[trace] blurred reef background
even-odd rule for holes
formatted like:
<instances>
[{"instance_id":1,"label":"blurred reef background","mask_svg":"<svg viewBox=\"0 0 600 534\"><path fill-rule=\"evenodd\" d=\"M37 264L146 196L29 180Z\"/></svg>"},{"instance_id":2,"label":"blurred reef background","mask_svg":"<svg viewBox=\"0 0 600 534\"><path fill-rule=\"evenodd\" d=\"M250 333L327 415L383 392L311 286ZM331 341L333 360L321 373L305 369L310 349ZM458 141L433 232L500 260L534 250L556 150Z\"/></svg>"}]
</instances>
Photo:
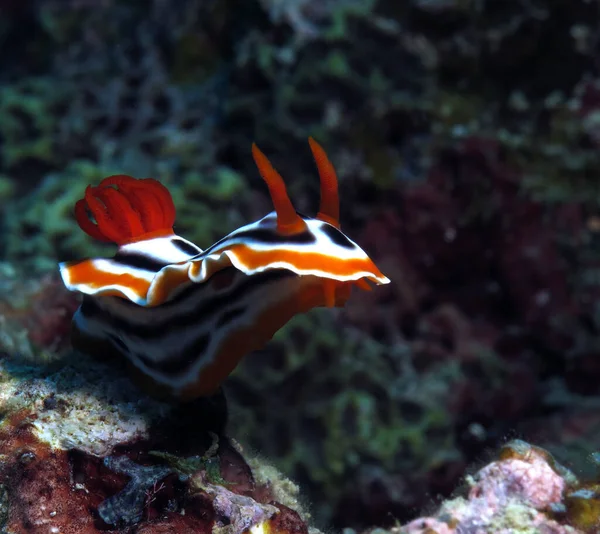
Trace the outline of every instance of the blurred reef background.
<instances>
[{"instance_id":1,"label":"blurred reef background","mask_svg":"<svg viewBox=\"0 0 600 534\"><path fill-rule=\"evenodd\" d=\"M318 182L306 138L313 136L324 146L340 177L341 213L343 229L367 251L393 283L352 301L339 313L314 311L291 322L265 350L246 358L224 388L230 404L230 434L299 484L318 525L337 528L390 527L410 520L453 492L471 465L479 466L509 439L519 437L547 449L580 478L595 475L589 456L600 448L600 2L596 0L0 0L0 348L3 357L55 365L68 344L69 319L77 305L61 289L56 262L113 251L94 242L78 229L71 210L87 185L115 172L159 179L171 189L178 212L176 232L205 248L228 232L271 211L270 200L249 153L254 140L282 174L299 211L312 215L318 204Z\"/></svg>"}]
</instances>

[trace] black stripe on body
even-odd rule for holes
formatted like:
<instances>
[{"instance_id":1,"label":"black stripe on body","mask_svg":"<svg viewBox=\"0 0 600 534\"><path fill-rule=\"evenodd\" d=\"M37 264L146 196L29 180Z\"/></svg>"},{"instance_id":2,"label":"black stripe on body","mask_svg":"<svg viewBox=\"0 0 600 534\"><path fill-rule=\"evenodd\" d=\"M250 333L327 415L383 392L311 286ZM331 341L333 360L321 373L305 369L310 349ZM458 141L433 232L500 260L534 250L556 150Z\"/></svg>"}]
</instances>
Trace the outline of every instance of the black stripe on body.
<instances>
[{"instance_id":1,"label":"black stripe on body","mask_svg":"<svg viewBox=\"0 0 600 534\"><path fill-rule=\"evenodd\" d=\"M125 355L129 355L129 350L125 342L115 334L108 334L107 337L112 344L120 351Z\"/></svg>"},{"instance_id":2,"label":"black stripe on body","mask_svg":"<svg viewBox=\"0 0 600 534\"><path fill-rule=\"evenodd\" d=\"M188 292L198 303L198 309L184 315L165 313L161 306L150 308L137 307L140 314L147 315L149 320L143 324L132 325L127 321L128 312L132 304L124 299L118 299L119 304L124 304L121 314L110 313L101 307L100 300L93 297L85 297L80 310L83 319L90 324L99 325L91 335L96 336L103 335L110 340L117 350L130 360L138 360L148 369L167 376L176 376L182 374L206 354L212 340L212 336L230 327L234 321L248 311L247 307L239 304L241 300L251 301L260 297L257 294L267 285L296 275L286 271L275 271L247 277L240 273L240 282L208 298L203 298L202 293L213 290L194 283ZM141 353L134 340L138 337L159 347L165 334L170 336L160 360L154 360ZM185 339L185 345L173 346L173 338Z\"/></svg>"},{"instance_id":3,"label":"black stripe on body","mask_svg":"<svg viewBox=\"0 0 600 534\"><path fill-rule=\"evenodd\" d=\"M356 247L340 230L328 224L324 224L321 228L322 233L326 235L334 245L344 248L349 249L355 249Z\"/></svg>"},{"instance_id":4,"label":"black stripe on body","mask_svg":"<svg viewBox=\"0 0 600 534\"><path fill-rule=\"evenodd\" d=\"M186 254L193 256L200 254L202 251L200 248L180 238L172 238L171 242L177 249Z\"/></svg>"},{"instance_id":5,"label":"black stripe on body","mask_svg":"<svg viewBox=\"0 0 600 534\"><path fill-rule=\"evenodd\" d=\"M216 327L219 328L226 326L229 323L233 321L238 317L243 315L248 309L244 306L237 306L226 311L220 316L216 323Z\"/></svg>"},{"instance_id":6,"label":"black stripe on body","mask_svg":"<svg viewBox=\"0 0 600 534\"><path fill-rule=\"evenodd\" d=\"M125 251L121 249L117 252L113 258L114 262L122 266L130 267L156 273L166 266L173 262L171 260L158 258L140 251ZM191 257L197 256L202 254L202 249L189 242L179 237L175 237L169 240L169 244L179 251Z\"/></svg>"},{"instance_id":7,"label":"black stripe on body","mask_svg":"<svg viewBox=\"0 0 600 534\"><path fill-rule=\"evenodd\" d=\"M120 250L113 258L114 262L120 265L157 273L163 268L171 262L158 260L139 253L125 253Z\"/></svg>"},{"instance_id":8,"label":"black stripe on body","mask_svg":"<svg viewBox=\"0 0 600 534\"><path fill-rule=\"evenodd\" d=\"M246 276L235 268L231 268L238 276L243 277L239 283L235 284L207 299L202 293L207 290L213 292L211 288L204 286L211 281L200 284L190 283L188 287L174 298L158 306L146 308L138 305L127 300L116 297L84 297L81 310L86 318L97 318L101 316L102 320L115 330L124 332L130 335L146 339L159 339L165 329L185 329L204 322L217 311L259 289L265 284L284 278L297 277L294 272L282 270L275 270L250 276ZM196 300L196 305L193 310L187 310L182 313L178 310L184 300ZM136 314L145 317L141 323L132 323L130 316L132 307L136 310ZM119 304L109 311L102 306L102 299L113 299L112 304Z\"/></svg>"},{"instance_id":9,"label":"black stripe on body","mask_svg":"<svg viewBox=\"0 0 600 534\"><path fill-rule=\"evenodd\" d=\"M316 238L311 233L307 231L295 234L287 235L283 235L274 230L264 229L252 229L235 235L235 239L248 240L268 244L292 244L296 245L301 244L312 244L316 243Z\"/></svg>"},{"instance_id":10,"label":"black stripe on body","mask_svg":"<svg viewBox=\"0 0 600 534\"><path fill-rule=\"evenodd\" d=\"M185 350L181 351L175 356L170 356L160 361L155 361L137 352L133 354L149 369L168 376L175 376L186 373L184 372L197 361L200 356L204 354L209 346L211 339L210 334L202 333L191 343L187 346Z\"/></svg>"},{"instance_id":11,"label":"black stripe on body","mask_svg":"<svg viewBox=\"0 0 600 534\"><path fill-rule=\"evenodd\" d=\"M221 248L223 244L230 240L233 241L244 241L253 242L270 245L283 245L287 244L298 245L307 245L317 243L316 238L310 232L306 231L298 234L286 235L279 234L275 229L268 229L254 228L245 231L226 236L217 242L200 254L192 259L201 259L210 254L215 250Z\"/></svg>"}]
</instances>

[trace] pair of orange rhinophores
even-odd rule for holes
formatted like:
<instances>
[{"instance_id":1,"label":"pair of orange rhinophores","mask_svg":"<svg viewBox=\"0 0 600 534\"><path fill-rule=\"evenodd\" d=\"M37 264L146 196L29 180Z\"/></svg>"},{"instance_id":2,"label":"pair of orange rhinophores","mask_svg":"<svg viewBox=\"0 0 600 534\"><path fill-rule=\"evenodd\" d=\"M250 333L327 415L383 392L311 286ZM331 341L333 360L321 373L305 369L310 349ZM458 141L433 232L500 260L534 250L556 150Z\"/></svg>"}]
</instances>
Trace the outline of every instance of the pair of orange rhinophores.
<instances>
[{"instance_id":1,"label":"pair of orange rhinophores","mask_svg":"<svg viewBox=\"0 0 600 534\"><path fill-rule=\"evenodd\" d=\"M84 299L73 320L73 345L81 351L102 354L110 352L124 356L137 376L165 396L186 400L214 393L243 356L264 346L278 330L295 315L319 306L344 306L353 285L370 290L369 281L379 285L389 283L363 250L340 231L338 188L335 170L320 145L310 138L309 143L319 172L321 185L321 203L316 219L297 214L289 198L283 179L255 144L252 149L254 159L271 195L275 211L258 221L237 229L204 251L173 232L176 210L168 190L155 179L136 179L123 175L111 176L86 189L84 198L76 203L75 216L81 228L93 238L116 243L119 247L114 258L100 258L59 264L66 288L83 293Z\"/></svg>"}]
</instances>

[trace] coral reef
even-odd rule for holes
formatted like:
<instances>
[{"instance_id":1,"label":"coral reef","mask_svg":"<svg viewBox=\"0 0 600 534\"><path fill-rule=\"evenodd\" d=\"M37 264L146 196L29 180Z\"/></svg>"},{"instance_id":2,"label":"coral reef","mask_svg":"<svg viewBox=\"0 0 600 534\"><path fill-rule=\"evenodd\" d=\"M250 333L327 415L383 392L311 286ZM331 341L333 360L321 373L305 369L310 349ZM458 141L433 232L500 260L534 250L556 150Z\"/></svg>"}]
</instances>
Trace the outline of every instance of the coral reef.
<instances>
[{"instance_id":1,"label":"coral reef","mask_svg":"<svg viewBox=\"0 0 600 534\"><path fill-rule=\"evenodd\" d=\"M298 488L275 469L252 458L247 464L241 448L226 435L227 408L222 394L185 405L169 405L148 398L129 381L119 363L90 360L72 352L61 340L72 314L65 290L51 277L23 279L10 264L2 264L0 285L11 298L1 302L0 315L2 350L0 354L0 531L13 534L129 532L156 534L164 532L209 533L225 529L235 534L249 531L294 534L307 533L310 516L299 503Z\"/></svg>"},{"instance_id":2,"label":"coral reef","mask_svg":"<svg viewBox=\"0 0 600 534\"><path fill-rule=\"evenodd\" d=\"M16 534L54 532L91 534L104 531L129 532L128 527L135 526L137 532L152 534L163 532L213 532L223 526L239 534L253 527L284 534L308 532L306 523L297 512L276 500L281 494L270 489L290 485L275 471L270 471L272 478L256 480L242 456L223 433L226 418L220 403L211 399L182 408L164 405L146 398L111 366L84 361L63 361L60 370L21 367L5 359L0 362L1 391L0 400L0 477L1 497L0 529ZM204 451L211 455L213 465L199 464L185 476L176 476L174 468L161 459L176 454L197 455ZM294 505L293 499L286 499L287 505ZM304 518L310 517L298 506ZM216 446L212 438L219 436Z\"/></svg>"},{"instance_id":3,"label":"coral reef","mask_svg":"<svg viewBox=\"0 0 600 534\"><path fill-rule=\"evenodd\" d=\"M316 204L313 168L300 149L311 134L326 146L342 180L342 223L394 280L394 285L333 319L315 313L292 323L266 350L248 359L226 386L240 438L302 484L322 521L359 528L406 520L434 494L449 495L469 463L516 432L580 469L592 469L581 459L597 445L600 395L598 234L600 230L598 127L598 2L524 2L299 0L106 2L6 2L0 25L0 216L0 254L24 273L54 269L55 261L103 253L74 226L70 207L88 183L113 172L161 178L172 189L179 212L177 231L204 247L229 230L269 210L249 155L250 142L257 141L273 158L276 168L295 177L289 188L301 211ZM2 278L0 341L3 351L21 362L54 362L66 349L66 327L73 303L54 290L53 280L10 276ZM46 394L60 399L64 381L43 379ZM17 302L22 293L40 295L28 309ZM140 525L139 532L158 529L159 514L151 507L154 527ZM70 405L66 420L84 416ZM527 518L541 513L525 503ZM112 412L110 425L125 424ZM568 506L579 507L576 494Z\"/></svg>"},{"instance_id":4,"label":"coral reef","mask_svg":"<svg viewBox=\"0 0 600 534\"><path fill-rule=\"evenodd\" d=\"M504 445L495 460L467 477L460 491L461 495L444 501L435 513L415 519L404 525L397 524L388 530L377 528L364 531L373 534L511 534L515 533L548 534L594 534L600 526L600 516L597 497L597 483L581 482L572 472L561 465L545 450L520 440L514 440ZM345 529L344 534L353 534L355 530Z\"/></svg>"},{"instance_id":5,"label":"coral reef","mask_svg":"<svg viewBox=\"0 0 600 534\"><path fill-rule=\"evenodd\" d=\"M167 532L210 532L229 524L238 534L251 527L261 527L277 533L307 532L307 527L296 512L271 500L268 490L255 486L251 473L239 454L224 443L219 452L223 474L230 488L206 482L199 484L200 473L195 474L194 483L186 484L167 474L173 470L165 465L139 466L129 457L119 456L103 460L86 454L76 448L66 449L51 448L37 440L28 432L28 420L13 415L10 423L4 422L1 429L2 437L0 475L5 493L4 505L6 510L1 525L5 531L18 534L54 531L69 533L93 533L105 531L112 525L112 532L129 532L123 529L134 524L138 532L152 533ZM145 442L128 443L129 453L144 459ZM115 472L127 474L131 479L126 483Z\"/></svg>"},{"instance_id":6,"label":"coral reef","mask_svg":"<svg viewBox=\"0 0 600 534\"><path fill-rule=\"evenodd\" d=\"M414 520L408 524L393 530L399 534L451 534L455 533L474 534L482 533L501 534L520 532L563 534L595 533L600 525L600 516L593 492L580 483L572 473L561 466L545 451L521 441L515 441L505 445L497 460L484 467L472 476L467 477L468 495L446 501L433 516ZM575 506L573 499L582 499Z\"/></svg>"}]
</instances>

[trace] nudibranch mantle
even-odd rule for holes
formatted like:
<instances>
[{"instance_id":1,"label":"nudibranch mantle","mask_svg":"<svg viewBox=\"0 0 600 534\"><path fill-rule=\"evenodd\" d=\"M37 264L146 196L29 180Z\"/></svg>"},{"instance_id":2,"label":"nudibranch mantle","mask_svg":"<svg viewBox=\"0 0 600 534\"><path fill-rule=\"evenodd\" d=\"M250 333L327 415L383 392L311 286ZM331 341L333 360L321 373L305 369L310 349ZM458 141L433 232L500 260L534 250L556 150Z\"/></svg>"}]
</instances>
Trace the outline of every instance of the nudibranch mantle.
<instances>
[{"instance_id":1,"label":"nudibranch mantle","mask_svg":"<svg viewBox=\"0 0 600 534\"><path fill-rule=\"evenodd\" d=\"M352 286L370 290L369 281L377 285L390 283L365 252L339 229L339 209L335 171L319 145L309 139L321 180L321 208L316 218L300 215L293 208L281 178L257 147L253 145L253 154L262 176L269 187L275 210L258 221L237 229L204 251L173 232L174 207L167 189L152 179L137 180L126 176L108 177L96 187L87 187L85 198L77 203L75 213L81 228L93 237L116 242L119 246L115 257L60 263L60 272L66 287L85 296L73 320L73 346L84 352L114 352L125 357L142 382L149 384L155 392L185 400L213 393L245 354L263 347L279 329L295 315L319 306L344 306Z\"/></svg>"}]
</instances>

